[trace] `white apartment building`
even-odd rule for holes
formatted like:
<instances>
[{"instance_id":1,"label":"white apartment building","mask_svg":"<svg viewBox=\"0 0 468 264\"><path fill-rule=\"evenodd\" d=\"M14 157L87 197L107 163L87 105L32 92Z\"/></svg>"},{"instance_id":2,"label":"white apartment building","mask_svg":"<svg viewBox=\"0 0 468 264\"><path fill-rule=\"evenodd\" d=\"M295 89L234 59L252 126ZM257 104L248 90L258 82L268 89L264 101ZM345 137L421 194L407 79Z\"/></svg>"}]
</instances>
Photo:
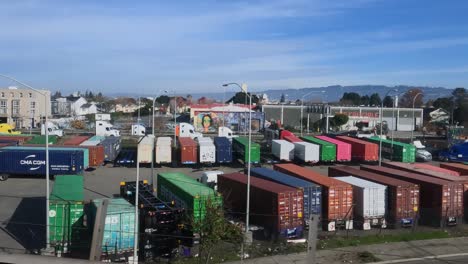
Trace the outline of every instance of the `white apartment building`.
<instances>
[{"instance_id":1,"label":"white apartment building","mask_svg":"<svg viewBox=\"0 0 468 264\"><path fill-rule=\"evenodd\" d=\"M35 91L28 89L13 87L6 88L0 88L0 123L7 123L18 128L38 127L42 116L43 117L46 115L50 116L51 112L51 95L49 90L43 90Z\"/></svg>"}]
</instances>

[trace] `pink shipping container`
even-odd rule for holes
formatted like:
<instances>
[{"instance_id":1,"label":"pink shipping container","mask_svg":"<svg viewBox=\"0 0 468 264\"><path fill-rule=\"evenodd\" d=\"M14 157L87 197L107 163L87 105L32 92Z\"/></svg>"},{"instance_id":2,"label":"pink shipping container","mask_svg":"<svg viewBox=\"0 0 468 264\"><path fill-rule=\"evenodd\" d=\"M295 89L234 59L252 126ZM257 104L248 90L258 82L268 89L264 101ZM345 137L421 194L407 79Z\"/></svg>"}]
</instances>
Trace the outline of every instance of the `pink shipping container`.
<instances>
[{"instance_id":1,"label":"pink shipping container","mask_svg":"<svg viewBox=\"0 0 468 264\"><path fill-rule=\"evenodd\" d=\"M344 162L351 161L351 144L341 141L325 136L314 136L317 138L336 145L336 160L339 161Z\"/></svg>"},{"instance_id":2,"label":"pink shipping container","mask_svg":"<svg viewBox=\"0 0 468 264\"><path fill-rule=\"evenodd\" d=\"M460 176L460 174L459 172L443 168L428 164L420 163L416 163L412 165L417 169L425 169L429 170L446 174L454 176Z\"/></svg>"}]
</instances>

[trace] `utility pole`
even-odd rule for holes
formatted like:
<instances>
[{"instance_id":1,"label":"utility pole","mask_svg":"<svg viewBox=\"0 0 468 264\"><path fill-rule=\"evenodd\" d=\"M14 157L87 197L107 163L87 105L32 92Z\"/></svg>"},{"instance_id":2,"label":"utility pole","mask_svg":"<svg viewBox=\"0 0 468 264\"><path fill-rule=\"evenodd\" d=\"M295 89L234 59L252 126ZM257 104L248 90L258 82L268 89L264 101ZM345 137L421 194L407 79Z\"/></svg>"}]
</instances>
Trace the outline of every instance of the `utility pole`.
<instances>
[{"instance_id":1,"label":"utility pole","mask_svg":"<svg viewBox=\"0 0 468 264\"><path fill-rule=\"evenodd\" d=\"M307 258L307 263L311 264L315 264L316 262L316 255L317 239L317 235L318 225L319 215L316 215L312 214L311 216L310 214L310 219L308 221L309 225L308 226L309 230L308 235L308 239Z\"/></svg>"}]
</instances>

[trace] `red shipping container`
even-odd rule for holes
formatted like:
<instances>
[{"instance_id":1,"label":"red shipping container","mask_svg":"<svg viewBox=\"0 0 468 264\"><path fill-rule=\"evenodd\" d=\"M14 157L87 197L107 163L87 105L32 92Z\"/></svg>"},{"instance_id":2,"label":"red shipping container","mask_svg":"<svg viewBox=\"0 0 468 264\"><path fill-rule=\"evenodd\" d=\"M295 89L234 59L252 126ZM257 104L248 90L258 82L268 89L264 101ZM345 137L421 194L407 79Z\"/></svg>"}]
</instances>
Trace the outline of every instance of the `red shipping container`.
<instances>
[{"instance_id":1,"label":"red shipping container","mask_svg":"<svg viewBox=\"0 0 468 264\"><path fill-rule=\"evenodd\" d=\"M363 179L382 184L387 186L387 206L386 219L389 227L409 227L414 225L419 211L419 185L417 184L389 177L347 166L337 166L328 168L328 175L332 177L339 176L354 176Z\"/></svg>"},{"instance_id":2,"label":"red shipping container","mask_svg":"<svg viewBox=\"0 0 468 264\"><path fill-rule=\"evenodd\" d=\"M443 168L450 170L455 171L461 174L462 175L468 175L468 165L461 164L457 163L440 163L440 167Z\"/></svg>"},{"instance_id":3,"label":"red shipping container","mask_svg":"<svg viewBox=\"0 0 468 264\"><path fill-rule=\"evenodd\" d=\"M299 138L293 135L294 136L287 136L283 137L284 139L285 140L286 140L292 143L297 142L302 142L304 141Z\"/></svg>"},{"instance_id":4,"label":"red shipping container","mask_svg":"<svg viewBox=\"0 0 468 264\"><path fill-rule=\"evenodd\" d=\"M25 143L24 142L31 140L34 137L30 136L12 136L2 135L1 134L0 139L5 140L12 140L19 141L19 142L21 145Z\"/></svg>"},{"instance_id":5,"label":"red shipping container","mask_svg":"<svg viewBox=\"0 0 468 264\"><path fill-rule=\"evenodd\" d=\"M449 226L461 223L461 219L463 215L463 203L464 187L461 182L453 182L435 177L428 176L417 173L408 172L401 170L377 166L361 166L361 169L383 175L401 179L415 183L420 186L420 223L425 224L439 226Z\"/></svg>"},{"instance_id":6,"label":"red shipping container","mask_svg":"<svg viewBox=\"0 0 468 264\"><path fill-rule=\"evenodd\" d=\"M285 237L299 237L302 235L304 222L303 215L303 191L295 188L254 177L250 178L250 223L260 225L266 229L266 234L271 233L274 237L278 234ZM232 173L230 174L220 174L217 181L218 191L223 194L224 204L232 210L234 215L244 220L246 209L247 175L239 173Z\"/></svg>"},{"instance_id":7,"label":"red shipping container","mask_svg":"<svg viewBox=\"0 0 468 264\"><path fill-rule=\"evenodd\" d=\"M418 168L413 164L398 162L382 162L382 166L405 171L407 172L416 173L428 176L445 179L447 180L458 181L463 181L459 176L459 175L456 176L427 168ZM435 167L439 169L441 168Z\"/></svg>"},{"instance_id":8,"label":"red shipping container","mask_svg":"<svg viewBox=\"0 0 468 264\"><path fill-rule=\"evenodd\" d=\"M281 130L280 133L280 138L278 139L285 139L285 137L289 137L291 136L293 137L297 137L294 135L295 134L287 130Z\"/></svg>"},{"instance_id":9,"label":"red shipping container","mask_svg":"<svg viewBox=\"0 0 468 264\"><path fill-rule=\"evenodd\" d=\"M337 139L344 142L351 144L352 154L351 152L352 159L353 161L357 161L370 162L378 161L379 156L379 152L378 150L379 146L377 144L354 138L346 136L337 136Z\"/></svg>"},{"instance_id":10,"label":"red shipping container","mask_svg":"<svg viewBox=\"0 0 468 264\"><path fill-rule=\"evenodd\" d=\"M188 137L179 137L178 142L179 140L180 160L181 164L196 164L198 161L198 154L197 156L198 151L198 147L197 142L192 139Z\"/></svg>"},{"instance_id":11,"label":"red shipping container","mask_svg":"<svg viewBox=\"0 0 468 264\"><path fill-rule=\"evenodd\" d=\"M339 161L345 162L347 161L351 161L351 157L352 149L351 144L341 141L325 136L316 136L316 138L320 139L325 141L336 145L336 160Z\"/></svg>"},{"instance_id":12,"label":"red shipping container","mask_svg":"<svg viewBox=\"0 0 468 264\"><path fill-rule=\"evenodd\" d=\"M428 164L422 163L413 163L414 167L420 169L426 169L447 174L454 176L460 176L460 174L459 172L443 168Z\"/></svg>"},{"instance_id":13,"label":"red shipping container","mask_svg":"<svg viewBox=\"0 0 468 264\"><path fill-rule=\"evenodd\" d=\"M283 173L297 177L317 184L322 186L322 222L324 230L330 231L334 231L338 226L350 229L352 229L352 225L353 213L352 209L353 203L353 189L351 185L338 180L321 175L313 171L294 164L275 164L273 169Z\"/></svg>"},{"instance_id":14,"label":"red shipping container","mask_svg":"<svg viewBox=\"0 0 468 264\"><path fill-rule=\"evenodd\" d=\"M74 136L73 138L69 138L69 139L63 141L62 144L62 145L71 146L77 146L79 145L90 138L90 136Z\"/></svg>"}]
</instances>

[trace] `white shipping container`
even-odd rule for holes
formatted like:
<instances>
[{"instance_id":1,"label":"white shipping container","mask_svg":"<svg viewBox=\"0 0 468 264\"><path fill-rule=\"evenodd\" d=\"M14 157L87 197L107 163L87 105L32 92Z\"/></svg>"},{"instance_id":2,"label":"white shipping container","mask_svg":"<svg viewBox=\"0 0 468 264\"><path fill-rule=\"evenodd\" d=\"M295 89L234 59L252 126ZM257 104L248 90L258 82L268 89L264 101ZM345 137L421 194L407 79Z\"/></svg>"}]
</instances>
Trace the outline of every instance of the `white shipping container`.
<instances>
[{"instance_id":1,"label":"white shipping container","mask_svg":"<svg viewBox=\"0 0 468 264\"><path fill-rule=\"evenodd\" d=\"M102 142L100 141L93 141L87 140L83 142L79 145L82 146L96 146L100 144Z\"/></svg>"},{"instance_id":2,"label":"white shipping container","mask_svg":"<svg viewBox=\"0 0 468 264\"><path fill-rule=\"evenodd\" d=\"M290 161L294 159L294 144L285 140L272 140L272 154L280 160L286 161Z\"/></svg>"},{"instance_id":3,"label":"white shipping container","mask_svg":"<svg viewBox=\"0 0 468 264\"><path fill-rule=\"evenodd\" d=\"M155 162L158 164L167 163L171 163L172 161L172 138L170 137L158 137L157 140L155 150Z\"/></svg>"},{"instance_id":4,"label":"white shipping container","mask_svg":"<svg viewBox=\"0 0 468 264\"><path fill-rule=\"evenodd\" d=\"M154 136L150 135L142 138L138 146L138 162L141 163L151 163L153 160L153 154L154 140Z\"/></svg>"},{"instance_id":5,"label":"white shipping container","mask_svg":"<svg viewBox=\"0 0 468 264\"><path fill-rule=\"evenodd\" d=\"M213 143L213 140L211 138L207 137L199 137L201 138L197 138L197 140L199 143L202 142L208 142Z\"/></svg>"},{"instance_id":6,"label":"white shipping container","mask_svg":"<svg viewBox=\"0 0 468 264\"><path fill-rule=\"evenodd\" d=\"M199 162L202 163L215 163L216 160L215 159L216 148L214 144L212 142L202 141L203 142L199 142Z\"/></svg>"},{"instance_id":7,"label":"white shipping container","mask_svg":"<svg viewBox=\"0 0 468 264\"><path fill-rule=\"evenodd\" d=\"M386 208L386 192L387 186L351 176L347 176L345 177L334 177L337 179L350 184L353 186L353 199L355 204L354 211L354 215L364 221L363 225L363 229L370 229L371 225L383 224L383 228L386 224L378 219L384 219Z\"/></svg>"},{"instance_id":8,"label":"white shipping container","mask_svg":"<svg viewBox=\"0 0 468 264\"><path fill-rule=\"evenodd\" d=\"M314 163L319 162L320 146L318 145L306 142L294 142L294 154L296 158L302 161L306 162L310 162Z\"/></svg>"}]
</instances>

